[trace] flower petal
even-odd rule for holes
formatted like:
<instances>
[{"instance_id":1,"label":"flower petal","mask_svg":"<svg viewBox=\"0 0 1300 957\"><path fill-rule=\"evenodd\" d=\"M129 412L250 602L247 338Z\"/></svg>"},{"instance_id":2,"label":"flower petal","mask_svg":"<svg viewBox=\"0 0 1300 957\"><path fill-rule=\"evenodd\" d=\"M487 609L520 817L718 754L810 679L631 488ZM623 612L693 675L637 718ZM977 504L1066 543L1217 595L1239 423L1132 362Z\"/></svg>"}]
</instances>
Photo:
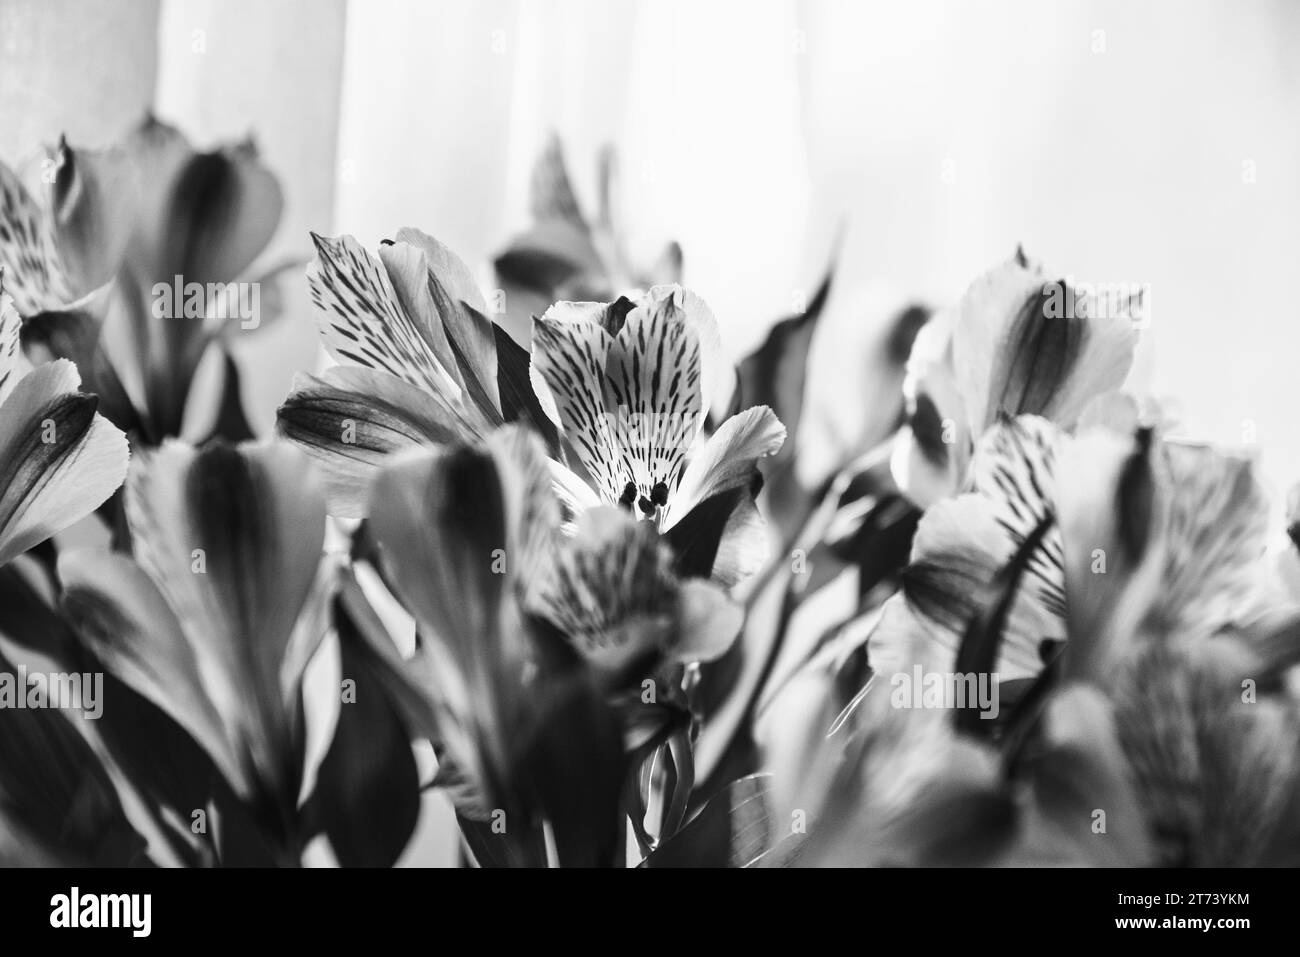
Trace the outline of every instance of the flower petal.
<instances>
[{"instance_id":1,"label":"flower petal","mask_svg":"<svg viewBox=\"0 0 1300 957\"><path fill-rule=\"evenodd\" d=\"M995 503L983 495L969 494L941 502L926 511L917 528L911 562L903 574L903 588L909 608L922 618L929 647L921 646L919 661L941 662L946 669L951 666L968 622L976 615L997 572L1011 559L1017 549L1005 527L999 522ZM1059 615L1043 602L1040 592L1031 587L1021 589L1013 605L994 670L1004 679L1033 676L1042 668L1040 649L1043 641L1064 639L1064 624ZM878 639L873 633L873 644L883 642L887 636L882 632ZM883 621L877 632L886 627Z\"/></svg>"},{"instance_id":2,"label":"flower petal","mask_svg":"<svg viewBox=\"0 0 1300 957\"><path fill-rule=\"evenodd\" d=\"M786 430L770 408L761 406L745 410L723 422L691 459L665 515L665 521L670 527L676 516L681 515L714 495L750 484L755 479L759 459L774 455L785 441Z\"/></svg>"},{"instance_id":3,"label":"flower petal","mask_svg":"<svg viewBox=\"0 0 1300 957\"><path fill-rule=\"evenodd\" d=\"M679 556L701 542L709 557L707 569L693 568L682 573L708 576L727 588L761 568L769 546L764 523L753 502L762 479L757 467L758 459L775 454L785 440L785 429L769 408L756 406L726 420L691 459L661 521Z\"/></svg>"},{"instance_id":4,"label":"flower petal","mask_svg":"<svg viewBox=\"0 0 1300 957\"><path fill-rule=\"evenodd\" d=\"M1091 316L1096 307L1067 288L1063 280L1055 283L1039 263L1031 262L1018 255L977 278L962 299L954 328L953 353L957 382L971 421L972 433L977 436L1000 415L1034 414L1047 417L1070 429L1093 397L1121 386L1131 367L1137 336L1133 321L1121 316Z\"/></svg>"},{"instance_id":5,"label":"flower petal","mask_svg":"<svg viewBox=\"0 0 1300 957\"><path fill-rule=\"evenodd\" d=\"M491 436L486 451L461 445L438 451L409 453L382 471L372 491L371 522L397 594L417 620L424 642L420 654L438 713L439 733L453 763L489 801L508 800L510 734L519 724L515 716L526 706L522 686L527 637L515 603L510 599L519 582L539 573L527 538L544 530L547 499L554 502L544 455L527 431L508 426Z\"/></svg>"},{"instance_id":6,"label":"flower petal","mask_svg":"<svg viewBox=\"0 0 1300 957\"><path fill-rule=\"evenodd\" d=\"M638 521L626 512L609 506L586 510L578 516L574 535L558 547L551 562L543 568L544 584L536 594L536 606L599 672L609 676L641 677L625 673L635 665L648 672L671 637L678 600L678 583L672 571L672 556L651 523Z\"/></svg>"},{"instance_id":7,"label":"flower petal","mask_svg":"<svg viewBox=\"0 0 1300 957\"><path fill-rule=\"evenodd\" d=\"M20 348L20 333L22 322L4 285L5 274L0 270L0 404L2 404L28 369L28 364Z\"/></svg>"},{"instance_id":8,"label":"flower petal","mask_svg":"<svg viewBox=\"0 0 1300 957\"><path fill-rule=\"evenodd\" d=\"M48 303L47 308L62 306L100 287L116 275L137 222L138 193L143 181L137 181L138 172L132 168L125 153L121 149L89 150L73 149L61 140L58 148L51 197L54 231L62 264L67 277L67 296L61 301Z\"/></svg>"},{"instance_id":9,"label":"flower petal","mask_svg":"<svg viewBox=\"0 0 1300 957\"><path fill-rule=\"evenodd\" d=\"M366 251L350 235L333 239L313 234L318 256L308 268L308 281L319 332L327 349L338 361L383 371L417 387L458 399L462 392L456 377L441 363L434 345L435 333L404 310L385 265Z\"/></svg>"},{"instance_id":10,"label":"flower petal","mask_svg":"<svg viewBox=\"0 0 1300 957\"><path fill-rule=\"evenodd\" d=\"M138 275L151 287L154 282L169 282L178 274L188 282L230 282L240 277L268 245L279 224L285 200L277 179L259 160L255 146L249 140L205 153L189 153L176 168L172 164L183 155L173 136L158 133L156 120L154 132L142 131L127 147L135 152L142 193L162 190L158 218L150 218L147 204L137 221L130 258ZM164 175L175 174L169 191L163 191L164 179L150 179L146 165L156 162Z\"/></svg>"},{"instance_id":11,"label":"flower petal","mask_svg":"<svg viewBox=\"0 0 1300 957\"><path fill-rule=\"evenodd\" d=\"M596 321L561 318L553 308L534 322L530 377L542 408L559 427L606 501L617 502L631 476L620 474L620 465L615 463L610 450L612 437L606 409L605 390L605 368L614 346L613 337Z\"/></svg>"},{"instance_id":12,"label":"flower petal","mask_svg":"<svg viewBox=\"0 0 1300 957\"><path fill-rule=\"evenodd\" d=\"M711 583L696 579L681 582L679 593L678 632L670 651L672 659L679 663L707 662L717 659L731 647L740 631L744 620L744 611L739 605L729 599L723 591Z\"/></svg>"},{"instance_id":13,"label":"flower petal","mask_svg":"<svg viewBox=\"0 0 1300 957\"><path fill-rule=\"evenodd\" d=\"M468 268L452 251L432 237L413 229L403 228L397 234L398 246L405 244L422 252L426 264L425 283L430 306L435 319L430 325L442 331L452 351L451 363L447 369L457 371L486 417L496 424L501 422L502 404L498 389L497 332L488 316L487 305Z\"/></svg>"},{"instance_id":14,"label":"flower petal","mask_svg":"<svg viewBox=\"0 0 1300 957\"><path fill-rule=\"evenodd\" d=\"M40 366L17 383L0 409L0 565L91 513L122 484L130 453L125 435L95 413L96 398L76 392L80 383L75 366L64 359Z\"/></svg>"},{"instance_id":15,"label":"flower petal","mask_svg":"<svg viewBox=\"0 0 1300 957\"><path fill-rule=\"evenodd\" d=\"M126 513L138 562L162 592L192 644L208 694L227 724L239 729L242 746L258 776L280 794L296 792L292 732L296 719L284 705L282 668L300 613L317 577L325 531L325 503L321 486L303 453L284 443L209 444L200 451L171 440L136 464L127 482Z\"/></svg>"},{"instance_id":16,"label":"flower petal","mask_svg":"<svg viewBox=\"0 0 1300 957\"><path fill-rule=\"evenodd\" d=\"M0 161L0 271L5 289L13 298L15 307L22 316L30 316L73 299L56 245L50 218L36 202L13 171Z\"/></svg>"},{"instance_id":17,"label":"flower petal","mask_svg":"<svg viewBox=\"0 0 1300 957\"><path fill-rule=\"evenodd\" d=\"M330 514L350 518L363 517L371 484L378 469L402 451L475 438L479 426L438 393L430 393L387 374L363 367L339 366L328 369L319 377L303 374L296 375L292 391L277 413L277 432L299 446L317 462L325 478Z\"/></svg>"}]
</instances>

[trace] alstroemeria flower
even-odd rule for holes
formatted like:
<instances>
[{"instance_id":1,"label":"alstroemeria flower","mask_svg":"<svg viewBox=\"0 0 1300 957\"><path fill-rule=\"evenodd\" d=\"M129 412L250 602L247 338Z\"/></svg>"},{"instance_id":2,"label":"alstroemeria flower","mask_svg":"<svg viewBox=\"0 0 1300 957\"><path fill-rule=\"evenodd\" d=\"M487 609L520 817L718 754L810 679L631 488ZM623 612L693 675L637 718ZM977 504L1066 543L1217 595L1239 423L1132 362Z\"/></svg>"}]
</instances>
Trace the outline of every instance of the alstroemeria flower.
<instances>
[{"instance_id":1,"label":"alstroemeria flower","mask_svg":"<svg viewBox=\"0 0 1300 957\"><path fill-rule=\"evenodd\" d=\"M288 858L296 862L300 849L294 823L303 773L303 672L329 627L327 592L333 577L321 568L326 518L323 492L302 454L286 444L211 444L200 450L171 440L135 462L126 485L126 512L135 557L99 549L81 549L60 555L59 573L64 585L63 608L94 655L121 680L166 712L200 744L237 795L260 810Z\"/></svg>"},{"instance_id":2,"label":"alstroemeria flower","mask_svg":"<svg viewBox=\"0 0 1300 957\"><path fill-rule=\"evenodd\" d=\"M1018 250L1015 256L976 279L952 311L941 314L917 338L904 387L909 421L900 433L892 461L896 482L922 507L960 490L972 446L1000 416L1039 415L1072 432L1090 401L1122 386L1131 367L1137 340L1135 317L1109 314L1092 294L1078 293Z\"/></svg>"},{"instance_id":3,"label":"alstroemeria flower","mask_svg":"<svg viewBox=\"0 0 1300 957\"><path fill-rule=\"evenodd\" d=\"M655 287L640 304L557 303L538 322L526 380L523 369L530 356L485 316L486 305L466 266L435 239L406 228L372 257L351 238L317 239L318 257L308 272L318 324L325 345L340 364L318 377L301 375L279 412L279 430L314 456L327 477L332 514L362 518L376 472L398 452L476 439L505 422L525 421L552 438L556 481L573 513L603 503L628 507L653 518L679 556L684 571L731 585L762 564L766 541L753 499L759 482L757 460L778 450L785 431L768 408L749 409L727 420L701 447L696 445L714 387L724 374L716 322L700 297L677 286ZM576 473L558 459L574 459Z\"/></svg>"},{"instance_id":4,"label":"alstroemeria flower","mask_svg":"<svg viewBox=\"0 0 1300 957\"><path fill-rule=\"evenodd\" d=\"M843 726L814 746L814 756L801 755L772 769L778 777L800 776L788 782L809 819L808 836L797 857L799 866L1149 866L1154 859L1153 847L1131 767L1121 746L1115 711L1096 689L1076 686L1052 695L1045 704L1032 754L1018 754L955 731L950 708L896 707L890 685L880 679L864 693ZM1096 808L1105 808L1107 829L1099 833L1092 828Z\"/></svg>"},{"instance_id":5,"label":"alstroemeria flower","mask_svg":"<svg viewBox=\"0 0 1300 957\"><path fill-rule=\"evenodd\" d=\"M398 452L480 437L504 422L524 418L544 421L526 380L527 354L487 318L487 304L464 263L438 241L414 229L401 229L394 243L385 243L375 258L348 235L337 239L314 236L318 254L307 272L315 316L324 346L339 363L319 376L301 374L278 414L278 430L313 456L327 479L331 513L343 517L364 516L376 472Z\"/></svg>"},{"instance_id":6,"label":"alstroemeria flower","mask_svg":"<svg viewBox=\"0 0 1300 957\"><path fill-rule=\"evenodd\" d=\"M903 670L916 661L942 668L950 663L967 623L987 598L987 588L1039 523L1053 516L1040 547L1031 555L1012 606L997 669L1004 679L1036 674L1057 643L1079 633L1119 643L1152 621L1214 629L1255 625L1282 612L1268 588L1264 561L1268 532L1268 504L1251 460L1206 446L1160 438L1147 429L1125 434L1099 426L1072 438L1043 418L1025 416L997 423L981 441L971 462L971 491L933 505L920 521L901 593L890 599L870 639L873 664L886 671Z\"/></svg>"},{"instance_id":7,"label":"alstroemeria flower","mask_svg":"<svg viewBox=\"0 0 1300 957\"><path fill-rule=\"evenodd\" d=\"M19 348L21 320L7 291L8 272L0 269L0 566L93 512L123 483L128 467L129 451L126 436L97 413L97 398L78 391L81 382L75 364L63 359L31 369Z\"/></svg>"},{"instance_id":8,"label":"alstroemeria flower","mask_svg":"<svg viewBox=\"0 0 1300 957\"><path fill-rule=\"evenodd\" d=\"M531 593L530 605L559 628L593 670L598 682L623 713L631 749L677 718L682 731L689 731L690 708L683 687L683 666L714 660L724 653L737 636L744 616L719 586L700 578L680 579L674 568L674 555L650 522L637 521L625 511L601 505L580 514L573 537L559 538ZM646 680L653 682L648 695Z\"/></svg>"},{"instance_id":9,"label":"alstroemeria flower","mask_svg":"<svg viewBox=\"0 0 1300 957\"><path fill-rule=\"evenodd\" d=\"M1128 644L1112 648L1092 662L1087 679L1112 700L1119 740L1130 764L1160 864L1179 867L1296 865L1294 809L1300 796L1300 707L1269 660L1266 646L1250 633L1230 629L1215 635L1213 620L1200 629L1186 619L1173 630L1149 629ZM1294 633L1290 633L1288 659L1295 661ZM1197 555L1194 567L1205 570ZM1182 585L1194 586L1190 577Z\"/></svg>"},{"instance_id":10,"label":"alstroemeria flower","mask_svg":"<svg viewBox=\"0 0 1300 957\"><path fill-rule=\"evenodd\" d=\"M0 259L18 278L18 308L26 323L24 344L77 362L111 420L151 444L180 433L195 372L208 347L239 328L259 327L277 311L269 284L276 270L259 277L245 275L275 233L284 203L278 181L260 162L251 141L199 153L178 130L148 116L114 147L101 151L76 150L61 142L53 158L49 205L37 204L12 173L0 166L3 212L0 224ZM230 284L244 279L259 285L258 314L245 316L240 311L253 305L252 294Z\"/></svg>"},{"instance_id":11,"label":"alstroemeria flower","mask_svg":"<svg viewBox=\"0 0 1300 957\"><path fill-rule=\"evenodd\" d=\"M683 268L682 251L676 242L670 242L655 262L643 268L633 264L628 256L626 226L621 220L616 199L616 161L612 148L601 151L597 212L593 217L585 215L578 201L564 161L559 137L551 136L535 162L531 176L530 207L532 221L526 230L513 238L493 260L498 282L506 294L504 323L521 341L528 336L530 319L558 300L610 300L659 284L680 282Z\"/></svg>"},{"instance_id":12,"label":"alstroemeria flower","mask_svg":"<svg viewBox=\"0 0 1300 957\"><path fill-rule=\"evenodd\" d=\"M582 467L584 477L558 464L556 478L570 508L577 511L602 503L619 506L655 524L681 556L705 538L716 553L706 557L701 571L721 584L732 585L760 567L766 554L766 536L753 500L759 459L774 454L785 439L785 429L768 407L751 408L725 420L707 440L697 445L721 370L716 320L701 297L676 285L652 288L639 303L558 303L534 323L531 377L541 405Z\"/></svg>"},{"instance_id":13,"label":"alstroemeria flower","mask_svg":"<svg viewBox=\"0 0 1300 957\"><path fill-rule=\"evenodd\" d=\"M595 832L599 858L614 850L618 800L623 774L621 733L575 649L529 609L529 594L539 589L559 524L558 506L541 442L524 427L506 427L490 434L481 446L459 443L441 449L408 452L382 471L373 487L370 518L382 563L399 598L415 618L421 640L414 657L399 670L425 700L440 761L438 782L447 785L458 810L472 819L486 819L494 810L506 813L508 839L521 839L526 829L518 823L544 817L556 823L560 844L582 841L576 832ZM590 800L590 820L570 820L569 811Z\"/></svg>"}]
</instances>

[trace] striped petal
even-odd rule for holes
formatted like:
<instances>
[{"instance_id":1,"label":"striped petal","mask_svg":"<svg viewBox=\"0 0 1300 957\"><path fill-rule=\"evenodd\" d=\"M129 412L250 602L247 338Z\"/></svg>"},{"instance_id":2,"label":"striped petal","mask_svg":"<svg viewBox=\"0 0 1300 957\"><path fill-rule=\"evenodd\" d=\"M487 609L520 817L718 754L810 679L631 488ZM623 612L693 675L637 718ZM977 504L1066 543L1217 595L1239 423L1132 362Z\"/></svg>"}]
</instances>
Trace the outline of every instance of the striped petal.
<instances>
[{"instance_id":1,"label":"striped petal","mask_svg":"<svg viewBox=\"0 0 1300 957\"><path fill-rule=\"evenodd\" d=\"M1166 866L1243 866L1261 863L1271 851L1275 832L1300 783L1300 714L1288 696L1260 693L1259 699L1244 700L1243 683L1262 674L1262 665L1242 639L1227 636L1193 642L1141 641L1108 671L1105 682L1112 690L1121 744L1129 761L1158 846L1159 863Z\"/></svg>"},{"instance_id":2,"label":"striped petal","mask_svg":"<svg viewBox=\"0 0 1300 957\"><path fill-rule=\"evenodd\" d=\"M80 382L75 366L66 360L58 360L36 369L14 385L0 408L0 565L90 514L121 485L126 474L129 452L126 436L96 413L96 398L76 392Z\"/></svg>"},{"instance_id":3,"label":"striped petal","mask_svg":"<svg viewBox=\"0 0 1300 957\"><path fill-rule=\"evenodd\" d=\"M327 349L338 361L387 373L422 389L459 399L462 389L457 379L440 361L435 343L439 335L405 311L386 267L349 236L333 239L313 234L318 256L308 268L308 281L319 332Z\"/></svg>"},{"instance_id":4,"label":"striped petal","mask_svg":"<svg viewBox=\"0 0 1300 957\"><path fill-rule=\"evenodd\" d=\"M439 394L418 388L388 374L363 367L339 366L327 370L319 377L299 373L292 390L277 413L277 432L307 452L319 466L325 478L330 514L349 518L364 517L371 485L379 469L397 454L412 448L424 448L472 438L479 434L484 422Z\"/></svg>"},{"instance_id":5,"label":"striped petal","mask_svg":"<svg viewBox=\"0 0 1300 957\"><path fill-rule=\"evenodd\" d=\"M2 404L28 369L28 364L21 349L20 333L22 325L22 321L5 287L5 274L0 271L0 404Z\"/></svg>"},{"instance_id":6,"label":"striped petal","mask_svg":"<svg viewBox=\"0 0 1300 957\"><path fill-rule=\"evenodd\" d=\"M615 458L612 432L605 402L605 367L614 348L614 339L599 322L573 316L573 304L561 303L547 310L545 315L534 321L530 377L542 408L559 427L606 502L617 502L631 478ZM584 304L603 310L598 304Z\"/></svg>"},{"instance_id":7,"label":"striped petal","mask_svg":"<svg viewBox=\"0 0 1300 957\"><path fill-rule=\"evenodd\" d=\"M678 581L672 571L672 554L650 523L639 522L625 512L608 506L587 510L578 519L574 537L562 543L545 574L546 583L538 595L539 610L556 625L587 660L602 673L612 676L623 674L630 665L653 663L673 635L678 597Z\"/></svg>"},{"instance_id":8,"label":"striped petal","mask_svg":"<svg viewBox=\"0 0 1300 957\"><path fill-rule=\"evenodd\" d=\"M999 422L983 437L971 462L971 492L939 502L926 511L917 528L910 562L902 577L908 609L920 618L924 628L906 627L904 637L922 663L952 661L968 622L978 613L996 574L1010 559L1053 507L1055 496L1054 464L1061 435L1048 421L1033 416ZM1065 639L1065 578L1061 537L1053 528L1029 561L1002 644L996 669L1004 678L1028 677L1041 670L1043 642ZM888 635L892 625L882 622L872 640L875 645L894 648L904 640Z\"/></svg>"},{"instance_id":9,"label":"striped petal","mask_svg":"<svg viewBox=\"0 0 1300 957\"><path fill-rule=\"evenodd\" d=\"M1089 652L1087 667L1104 670L1106 658L1119 650L1110 645L1142 629L1212 631L1255 623L1268 610L1265 557L1269 531L1269 504L1252 459L1201 445L1159 439L1143 428L1130 438L1099 428L1079 437L1061 462L1059 492L1061 522L1066 548L1065 574L1070 596L1071 630L1102 644Z\"/></svg>"},{"instance_id":10,"label":"striped petal","mask_svg":"<svg viewBox=\"0 0 1300 957\"><path fill-rule=\"evenodd\" d=\"M72 298L62 261L58 254L50 217L36 202L13 171L0 161L0 264L5 289L13 298L15 307L22 316L31 316L45 309L68 303Z\"/></svg>"}]
</instances>

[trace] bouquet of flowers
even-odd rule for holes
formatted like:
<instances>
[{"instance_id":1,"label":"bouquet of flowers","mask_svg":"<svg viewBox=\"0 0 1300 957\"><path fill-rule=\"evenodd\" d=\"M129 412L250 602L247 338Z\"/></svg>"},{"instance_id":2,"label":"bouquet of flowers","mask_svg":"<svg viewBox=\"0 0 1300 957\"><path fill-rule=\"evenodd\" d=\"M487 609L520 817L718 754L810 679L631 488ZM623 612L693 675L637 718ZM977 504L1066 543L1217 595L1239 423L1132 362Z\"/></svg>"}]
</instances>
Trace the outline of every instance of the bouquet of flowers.
<instances>
[{"instance_id":1,"label":"bouquet of flowers","mask_svg":"<svg viewBox=\"0 0 1300 957\"><path fill-rule=\"evenodd\" d=\"M612 202L613 155L604 157L599 212L580 210L556 140L546 147L533 176L533 226L496 257L499 290L487 296L457 252L415 227L368 249L349 235L316 236L306 278L317 331L331 364L299 373L267 436L249 427L230 341L276 318L283 265L260 262L282 211L282 187L248 142L197 152L178 131L150 116L111 150L55 149L43 197L0 168L0 862L21 864L389 866L405 856L435 789L453 806L462 862L472 866L1171 865L1296 863L1300 822L1300 716L1292 670L1300 653L1297 548L1269 549L1275 519L1250 454L1190 442L1150 398L1125 390L1144 316L1141 298L1108 301L1016 250L943 310L901 301L887 310L869 354L822 371L814 342L835 335L832 289L854 281L837 262L803 310L776 322L760 348L732 368L704 289L688 288L677 244L648 268L631 265ZM811 423L837 437L831 467L809 467ZM829 405L816 398L822 374L846 376Z\"/></svg>"}]
</instances>

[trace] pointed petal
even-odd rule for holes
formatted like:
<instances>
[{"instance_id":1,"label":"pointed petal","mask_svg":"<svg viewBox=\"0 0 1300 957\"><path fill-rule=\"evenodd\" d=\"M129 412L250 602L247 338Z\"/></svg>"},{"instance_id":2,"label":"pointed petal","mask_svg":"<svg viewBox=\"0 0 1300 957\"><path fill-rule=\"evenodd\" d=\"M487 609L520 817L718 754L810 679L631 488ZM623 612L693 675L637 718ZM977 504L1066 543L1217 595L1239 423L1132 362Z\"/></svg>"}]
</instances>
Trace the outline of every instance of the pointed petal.
<instances>
[{"instance_id":1,"label":"pointed petal","mask_svg":"<svg viewBox=\"0 0 1300 957\"><path fill-rule=\"evenodd\" d=\"M0 405L2 405L17 383L28 371L28 364L20 348L20 333L22 322L10 296L6 292L4 285L4 274L0 271Z\"/></svg>"},{"instance_id":2,"label":"pointed petal","mask_svg":"<svg viewBox=\"0 0 1300 957\"><path fill-rule=\"evenodd\" d=\"M611 431L606 408L604 380L606 365L615 341L597 322L556 317L554 308L534 322L530 377L543 410L559 425L564 437L572 446L586 470L593 478L606 501L617 502L631 476L621 474L611 455Z\"/></svg>"},{"instance_id":3,"label":"pointed petal","mask_svg":"<svg viewBox=\"0 0 1300 957\"><path fill-rule=\"evenodd\" d=\"M0 161L0 269L5 289L13 298L15 306L21 316L30 316L73 299L56 246L50 218L36 202L13 171Z\"/></svg>"},{"instance_id":4,"label":"pointed petal","mask_svg":"<svg viewBox=\"0 0 1300 957\"><path fill-rule=\"evenodd\" d=\"M679 483L685 458L703 424L701 343L689 317L683 305L685 291L679 289L666 291L658 298L649 298L628 313L606 361L605 410L609 418L607 428L611 455L622 463L620 470L635 485L637 503L655 501L654 488L662 483L669 496Z\"/></svg>"},{"instance_id":5,"label":"pointed petal","mask_svg":"<svg viewBox=\"0 0 1300 957\"><path fill-rule=\"evenodd\" d=\"M731 377L733 373L723 353L718 323L707 303L696 292L675 284L653 286L639 304L640 308L652 313L663 312L670 321L684 323L692 332L697 342L699 351L701 406L707 413L718 396L722 383Z\"/></svg>"},{"instance_id":6,"label":"pointed petal","mask_svg":"<svg viewBox=\"0 0 1300 957\"><path fill-rule=\"evenodd\" d=\"M430 316L431 342L439 333L448 344L449 358L442 363L469 388L471 396L487 417L499 425L502 408L497 382L496 329L488 317L487 305L467 267L453 252L433 238L414 229L404 228L398 231L398 246L419 250L425 263L424 282ZM381 258L390 246L381 250Z\"/></svg>"},{"instance_id":7,"label":"pointed petal","mask_svg":"<svg viewBox=\"0 0 1300 957\"><path fill-rule=\"evenodd\" d=\"M426 257L428 266L448 296L471 307L484 315L488 315L490 311L479 286L468 266L456 253L433 237L415 228L403 227L396 234L396 242L409 244L422 250Z\"/></svg>"},{"instance_id":8,"label":"pointed petal","mask_svg":"<svg viewBox=\"0 0 1300 957\"><path fill-rule=\"evenodd\" d=\"M663 521L669 527L697 505L719 493L750 485L758 474L757 465L760 459L774 455L785 441L786 433L784 426L768 407L753 407L727 419L689 461L680 483L669 502Z\"/></svg>"},{"instance_id":9,"label":"pointed petal","mask_svg":"<svg viewBox=\"0 0 1300 957\"><path fill-rule=\"evenodd\" d=\"M56 360L29 373L14 388L0 410L0 565L91 513L121 485L126 473L129 453L126 437L95 412L96 398L76 392L79 382L75 367L66 360Z\"/></svg>"},{"instance_id":10,"label":"pointed petal","mask_svg":"<svg viewBox=\"0 0 1300 957\"><path fill-rule=\"evenodd\" d=\"M551 134L534 164L531 180L531 213L534 221L560 220L586 228L586 223L578 204L564 160L562 148L558 135Z\"/></svg>"},{"instance_id":11,"label":"pointed petal","mask_svg":"<svg viewBox=\"0 0 1300 957\"><path fill-rule=\"evenodd\" d=\"M328 351L341 362L383 371L423 389L458 399L462 390L455 377L440 363L430 329L404 310L384 264L364 250L350 235L333 239L313 234L318 256L308 268L308 281L319 332Z\"/></svg>"},{"instance_id":12,"label":"pointed petal","mask_svg":"<svg viewBox=\"0 0 1300 957\"><path fill-rule=\"evenodd\" d=\"M364 517L370 486L378 469L402 451L475 438L479 423L469 421L462 411L438 394L418 389L390 375L363 367L339 366L327 370L321 377L298 374L291 392L277 413L277 432L299 446L315 460L325 478L330 514L351 518Z\"/></svg>"}]
</instances>

